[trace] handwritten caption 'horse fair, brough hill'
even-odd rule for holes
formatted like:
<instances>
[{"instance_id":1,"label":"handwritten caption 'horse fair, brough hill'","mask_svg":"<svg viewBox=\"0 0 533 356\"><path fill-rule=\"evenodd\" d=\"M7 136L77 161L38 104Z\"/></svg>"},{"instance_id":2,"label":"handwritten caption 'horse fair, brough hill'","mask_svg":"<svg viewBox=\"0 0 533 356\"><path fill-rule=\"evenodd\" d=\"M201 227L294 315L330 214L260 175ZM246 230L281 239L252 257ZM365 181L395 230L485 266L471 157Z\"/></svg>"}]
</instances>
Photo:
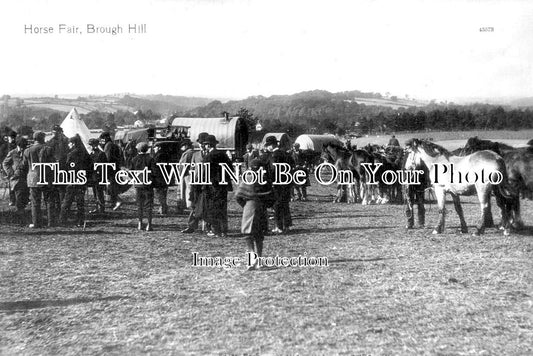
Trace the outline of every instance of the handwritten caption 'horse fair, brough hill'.
<instances>
[{"instance_id":1,"label":"handwritten caption 'horse fair, brough hill'","mask_svg":"<svg viewBox=\"0 0 533 356\"><path fill-rule=\"evenodd\" d=\"M212 185L210 163L157 163L160 175L167 184L180 184L189 173L191 185ZM479 182L484 183L499 184L504 180L501 173L497 171L465 172L455 171L453 164L434 164L431 169L430 178L433 183L451 184L474 183ZM361 163L366 177L365 183L371 185L382 183L389 185L397 184L406 185L420 184L420 178L424 174L424 170L380 170L382 163ZM75 170L75 165L71 164L72 170L61 170L58 163L34 163L31 168L39 171L40 180L38 184L79 185L86 185L88 175L86 170ZM94 163L93 168L102 179L97 184L106 185L110 184L110 174L114 174L115 181L121 185L148 185L152 183L152 171L147 167L142 170L116 170L115 163ZM216 182L223 185L231 182L237 184L241 181L246 184L267 184L266 170L262 167L256 170L246 170L241 174L240 163L235 163L230 166L224 163L220 163L220 181ZM319 184L328 185L335 183L342 184L354 184L357 180L352 170L339 170L331 163L322 163L314 170L315 178ZM286 185L291 184L302 185L306 183L307 173L302 170L293 170L288 163L273 163L272 185ZM47 181L52 178L52 182Z\"/></svg>"}]
</instances>

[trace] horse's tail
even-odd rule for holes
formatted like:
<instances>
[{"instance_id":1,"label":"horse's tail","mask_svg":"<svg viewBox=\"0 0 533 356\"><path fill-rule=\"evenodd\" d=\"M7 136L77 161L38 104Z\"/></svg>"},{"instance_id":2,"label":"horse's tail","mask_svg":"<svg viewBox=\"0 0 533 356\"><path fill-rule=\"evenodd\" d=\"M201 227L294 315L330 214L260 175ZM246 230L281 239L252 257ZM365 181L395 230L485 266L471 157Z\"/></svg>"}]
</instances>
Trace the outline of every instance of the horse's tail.
<instances>
[{"instance_id":1,"label":"horse's tail","mask_svg":"<svg viewBox=\"0 0 533 356\"><path fill-rule=\"evenodd\" d=\"M519 196L512 187L509 181L506 168L504 161L500 158L499 160L500 172L502 175L502 181L498 184L493 189L496 199L500 201L504 205L499 207L502 208L502 226L507 229L508 224L512 224L515 217L515 211L519 203Z\"/></svg>"}]
</instances>

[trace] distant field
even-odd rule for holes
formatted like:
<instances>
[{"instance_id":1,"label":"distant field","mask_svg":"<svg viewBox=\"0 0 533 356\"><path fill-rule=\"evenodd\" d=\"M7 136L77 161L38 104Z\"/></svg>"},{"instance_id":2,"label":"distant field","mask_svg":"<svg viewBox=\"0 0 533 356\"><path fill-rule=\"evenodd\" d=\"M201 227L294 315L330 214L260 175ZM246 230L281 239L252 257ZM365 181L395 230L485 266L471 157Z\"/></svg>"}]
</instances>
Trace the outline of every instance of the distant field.
<instances>
[{"instance_id":1,"label":"distant field","mask_svg":"<svg viewBox=\"0 0 533 356\"><path fill-rule=\"evenodd\" d=\"M396 109L401 107L405 108L414 106L419 107L427 105L428 103L414 100L399 99L395 101L387 99L383 99L361 98L356 98L352 100L359 104L372 105L376 105L380 106L389 107Z\"/></svg>"},{"instance_id":2,"label":"distant field","mask_svg":"<svg viewBox=\"0 0 533 356\"><path fill-rule=\"evenodd\" d=\"M463 146L468 138L476 136L482 139L487 139L506 143L516 147L523 146L533 137L533 130L525 130L517 131L505 130L495 131L474 130L472 131L439 131L423 132L399 133L395 134L403 147L405 141L411 138L430 138L437 143L441 144L449 149L454 149ZM352 140L352 144L355 143L360 147L369 144L386 145L391 137L391 135L375 135L373 136L363 137Z\"/></svg>"}]
</instances>

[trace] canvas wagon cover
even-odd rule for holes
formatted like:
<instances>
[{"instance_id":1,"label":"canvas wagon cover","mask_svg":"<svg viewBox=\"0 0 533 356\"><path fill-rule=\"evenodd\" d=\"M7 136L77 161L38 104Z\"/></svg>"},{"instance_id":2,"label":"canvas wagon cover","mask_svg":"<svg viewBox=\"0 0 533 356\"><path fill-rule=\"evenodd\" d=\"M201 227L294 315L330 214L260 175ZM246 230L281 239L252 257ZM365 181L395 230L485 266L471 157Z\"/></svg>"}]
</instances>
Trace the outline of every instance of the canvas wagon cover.
<instances>
[{"instance_id":1,"label":"canvas wagon cover","mask_svg":"<svg viewBox=\"0 0 533 356\"><path fill-rule=\"evenodd\" d=\"M297 137L295 143L300 143L300 149L305 150L312 150L317 152L321 152L324 144L333 143L342 145L342 143L336 136L332 135L312 135L304 134Z\"/></svg>"},{"instance_id":2,"label":"canvas wagon cover","mask_svg":"<svg viewBox=\"0 0 533 356\"><path fill-rule=\"evenodd\" d=\"M235 150L241 157L244 153L246 144L248 140L248 132L246 124L242 118L238 117L229 118L228 120L222 117L212 118L192 118L176 117L171 120L170 125L173 126L186 126L190 127L189 132L191 141L196 144L197 137L202 132L206 132L212 135L215 135L219 143L217 147L220 149L229 150Z\"/></svg>"}]
</instances>

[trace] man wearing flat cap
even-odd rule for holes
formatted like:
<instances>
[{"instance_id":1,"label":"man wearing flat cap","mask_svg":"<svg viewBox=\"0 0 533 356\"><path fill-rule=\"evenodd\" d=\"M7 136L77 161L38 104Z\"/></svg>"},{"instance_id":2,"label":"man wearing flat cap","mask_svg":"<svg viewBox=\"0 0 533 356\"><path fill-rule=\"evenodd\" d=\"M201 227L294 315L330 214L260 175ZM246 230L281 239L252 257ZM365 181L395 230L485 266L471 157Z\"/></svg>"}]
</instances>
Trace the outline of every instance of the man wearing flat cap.
<instances>
[{"instance_id":1,"label":"man wearing flat cap","mask_svg":"<svg viewBox=\"0 0 533 356\"><path fill-rule=\"evenodd\" d=\"M143 230L143 219L146 212L147 220L146 231L153 231L152 222L153 199L154 197L153 188L152 184L148 184L146 181L141 184L135 184L134 186L136 190L136 200L138 208L138 230ZM136 170L141 171L147 168L153 173L155 165L152 157L148 153L148 144L145 142L139 142L136 147L139 154L132 159L132 170Z\"/></svg>"},{"instance_id":2,"label":"man wearing flat cap","mask_svg":"<svg viewBox=\"0 0 533 356\"><path fill-rule=\"evenodd\" d=\"M210 178L211 184L202 186L202 195L205 200L206 209L197 210L196 212L198 217L202 217L206 222L211 224L212 231L207 235L213 237L226 237L228 230L227 205L227 193L233 189L230 181L226 180L226 184L222 184L222 171L221 164L227 164L230 169L232 168L232 163L224 151L219 151L216 147L219 142L214 135L208 135L203 142L206 147L208 152L204 159L203 163L209 164L210 170Z\"/></svg>"},{"instance_id":3,"label":"man wearing flat cap","mask_svg":"<svg viewBox=\"0 0 533 356\"><path fill-rule=\"evenodd\" d=\"M274 216L276 227L271 231L276 234L287 233L289 232L289 228L292 224L291 212L290 211L291 188L291 184L277 184L273 185L274 203ZM274 164L284 163L289 164L292 169L294 169L294 162L291 156L285 151L279 149L278 142L274 136L267 137L264 145L268 152L270 152L269 165L268 173L272 181L275 181L275 168Z\"/></svg>"},{"instance_id":4,"label":"man wearing flat cap","mask_svg":"<svg viewBox=\"0 0 533 356\"><path fill-rule=\"evenodd\" d=\"M189 186L189 194L186 193L186 188L184 193L187 197L187 204L190 202L191 213L189 215L187 228L181 231L183 233L193 233L198 227L200 219L196 214L197 207L201 192L202 187L199 185L190 185L190 172L186 172L185 176ZM181 158L180 163L198 164L203 162L205 155L207 155L206 145L204 145L205 138L209 135L207 132L202 132L198 135L197 142L200 146L200 150L193 150L192 145L186 149ZM180 191L180 195L179 199L184 198L182 193ZM198 208L198 212L200 212L201 208Z\"/></svg>"},{"instance_id":5,"label":"man wearing flat cap","mask_svg":"<svg viewBox=\"0 0 533 356\"><path fill-rule=\"evenodd\" d=\"M59 204L58 200L59 198L55 193L53 187L53 171L47 167L43 171L34 163L51 163L55 162L51 147L45 144L45 136L44 132L38 131L34 133L34 144L23 152L23 160L18 169L17 176L27 176L27 185L30 191L30 196L32 215L32 223L28 226L31 228L38 228L42 227L41 202L43 197L47 207L47 218L48 226L53 226L55 222L57 212L55 209Z\"/></svg>"},{"instance_id":6,"label":"man wearing flat cap","mask_svg":"<svg viewBox=\"0 0 533 356\"><path fill-rule=\"evenodd\" d=\"M120 188L118 184L115 179L115 175L116 171L120 170L121 160L122 162L122 156L120 148L112 141L111 136L109 132L103 132L100 136L100 145L104 148L103 151L105 153L108 163L115 163L115 170L109 169L110 179L110 183L107 188L107 192L110 197L111 206L113 207L113 210L117 210L122 204L122 202L119 197Z\"/></svg>"},{"instance_id":7,"label":"man wearing flat cap","mask_svg":"<svg viewBox=\"0 0 533 356\"><path fill-rule=\"evenodd\" d=\"M102 181L102 170L100 169L94 170L93 168L91 176L88 177L89 182L89 186L92 187L93 194L96 200L96 208L88 212L92 214L97 213L105 213L105 185L99 183ZM104 152L100 148L99 144L99 140L95 138L91 138L88 143L91 149L90 155L92 167L96 163L107 163L107 158Z\"/></svg>"}]
</instances>

